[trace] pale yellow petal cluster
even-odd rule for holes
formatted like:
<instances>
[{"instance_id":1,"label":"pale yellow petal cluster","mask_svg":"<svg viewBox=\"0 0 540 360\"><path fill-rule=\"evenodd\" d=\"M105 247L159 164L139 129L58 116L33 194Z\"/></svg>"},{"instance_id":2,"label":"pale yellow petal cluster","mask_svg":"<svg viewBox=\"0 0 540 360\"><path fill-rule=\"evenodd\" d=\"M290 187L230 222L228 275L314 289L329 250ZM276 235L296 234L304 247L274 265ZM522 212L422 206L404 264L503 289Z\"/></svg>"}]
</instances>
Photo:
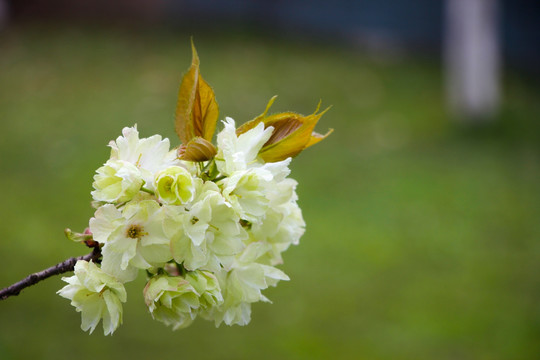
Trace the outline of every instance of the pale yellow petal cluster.
<instances>
[{"instance_id":1,"label":"pale yellow petal cluster","mask_svg":"<svg viewBox=\"0 0 540 360\"><path fill-rule=\"evenodd\" d=\"M92 332L101 320L105 334L112 334L122 322L122 305L127 299L124 283L135 280L140 273L146 274L147 282L143 292L145 303L153 318L175 329L187 327L199 316L216 324L247 325L251 318L251 304L261 301L270 302L262 292L289 277L275 266L283 262L282 253L299 242L305 228L301 210L297 203L296 181L289 178L291 158L328 136L314 133L314 127L326 110L306 116L291 112L266 115L275 97L269 103L264 113L239 127L231 117L223 121L223 128L217 135L217 146L212 142L219 116L217 103L212 89L200 75L200 62L194 46L192 64L182 80L175 117L175 130L182 143L171 150L169 140L158 135L140 138L137 126L124 128L120 137L110 142L111 156L96 172L91 193L96 210L89 222L89 230L79 234L67 229L66 234L72 241L98 243L102 255L99 266L93 262L77 261L74 276L63 278L68 284L57 293L70 300L82 317L82 329Z\"/></svg>"}]
</instances>

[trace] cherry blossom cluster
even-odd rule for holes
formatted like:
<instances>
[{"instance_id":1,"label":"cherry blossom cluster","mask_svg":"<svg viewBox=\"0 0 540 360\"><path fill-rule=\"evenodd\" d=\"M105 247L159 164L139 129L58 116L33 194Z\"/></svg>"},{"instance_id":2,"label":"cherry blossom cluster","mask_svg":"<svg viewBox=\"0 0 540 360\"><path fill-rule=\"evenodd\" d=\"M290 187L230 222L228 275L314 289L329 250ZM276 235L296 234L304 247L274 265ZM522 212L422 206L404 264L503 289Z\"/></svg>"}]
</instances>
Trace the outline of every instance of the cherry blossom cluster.
<instances>
[{"instance_id":1,"label":"cherry blossom cluster","mask_svg":"<svg viewBox=\"0 0 540 360\"><path fill-rule=\"evenodd\" d=\"M92 194L95 213L89 222L89 229L80 235L67 230L68 238L78 241L91 241L99 247L101 254L100 264L80 260L76 263L73 276L62 278L68 284L57 293L68 300L82 315L82 330L93 332L101 320L105 334L112 334L122 322L123 305L128 300L124 284L134 280L144 270L147 282L143 292L145 302L153 318L177 329L189 326L197 316L212 321L218 326L222 323L244 325L250 321L252 303L268 300L261 292L283 280L289 280L287 275L275 266L283 263L282 254L292 244L297 244L304 231L305 225L295 191L298 182L288 177L291 158L327 137L332 130L324 135L312 131L325 111L305 116L292 112L266 115L275 98L271 99L264 113L238 127L233 119L227 117L217 137L217 146L212 143L218 120L218 106L212 89L201 77L197 52L192 43L192 63L181 83L175 117L175 130L182 144L172 149L169 140L157 135L141 139L136 127L124 128L120 137L110 142L111 156L95 173Z\"/></svg>"},{"instance_id":2,"label":"cherry blossom cluster","mask_svg":"<svg viewBox=\"0 0 540 360\"><path fill-rule=\"evenodd\" d=\"M76 309L82 313L82 329L93 331L102 318L105 335L111 333L122 323L122 304L127 299L124 284L135 279L140 270L145 270L148 278L143 297L153 318L177 329L188 325L198 316L216 323L245 325L250 321L251 303L269 300L260 292L282 280L288 280L287 275L275 267L282 262L281 254L292 244L297 244L305 226L295 193L296 181L288 178L290 158L278 162L266 163L257 158L258 153L271 136L273 128L264 128L263 123L237 137L234 120L228 118L217 138L218 152L214 159L200 164L179 159L176 150L170 150L169 140L157 135L141 139L136 127L123 129L123 135L110 143L111 157L95 174L92 195L97 209L89 227L94 240L103 245L101 267L91 262L78 261L73 277L63 278L69 284L59 291L60 295L71 300ZM208 177L208 170L214 167L215 175Z\"/></svg>"}]
</instances>

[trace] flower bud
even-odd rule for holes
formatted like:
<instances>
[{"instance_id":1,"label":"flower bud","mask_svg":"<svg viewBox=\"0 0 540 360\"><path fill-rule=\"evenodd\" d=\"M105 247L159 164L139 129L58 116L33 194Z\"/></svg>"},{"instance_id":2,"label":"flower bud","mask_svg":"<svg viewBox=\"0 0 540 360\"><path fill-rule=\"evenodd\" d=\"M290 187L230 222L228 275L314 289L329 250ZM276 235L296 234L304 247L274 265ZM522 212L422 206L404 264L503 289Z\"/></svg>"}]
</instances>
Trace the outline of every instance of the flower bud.
<instances>
[{"instance_id":1,"label":"flower bud","mask_svg":"<svg viewBox=\"0 0 540 360\"><path fill-rule=\"evenodd\" d=\"M201 137L196 137L185 144L181 145L178 149L178 158L182 160L197 162L207 161L213 158L216 154L217 150L213 144L207 140Z\"/></svg>"}]
</instances>

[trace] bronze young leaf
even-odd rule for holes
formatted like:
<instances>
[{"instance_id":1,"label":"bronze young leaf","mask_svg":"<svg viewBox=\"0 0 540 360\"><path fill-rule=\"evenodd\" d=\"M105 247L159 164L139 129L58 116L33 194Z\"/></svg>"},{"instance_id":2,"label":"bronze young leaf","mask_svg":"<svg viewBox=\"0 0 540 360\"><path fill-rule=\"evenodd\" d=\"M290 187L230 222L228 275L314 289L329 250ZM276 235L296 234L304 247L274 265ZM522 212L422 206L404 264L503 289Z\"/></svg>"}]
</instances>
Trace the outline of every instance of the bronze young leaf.
<instances>
[{"instance_id":1,"label":"bronze young leaf","mask_svg":"<svg viewBox=\"0 0 540 360\"><path fill-rule=\"evenodd\" d=\"M199 137L211 142L217 123L219 111L213 90L201 76L199 67L200 63L198 54L192 41L192 64L183 78L180 86L175 116L175 130L181 141L186 146L192 139Z\"/></svg>"},{"instance_id":2,"label":"bronze young leaf","mask_svg":"<svg viewBox=\"0 0 540 360\"><path fill-rule=\"evenodd\" d=\"M244 124L237 129L237 135L241 134L255 127L258 123L263 122L266 128L271 126L274 128L271 136L259 152L259 156L266 162L277 162L297 155L306 148L313 145L322 140L332 133L333 129L330 129L324 136L313 131L317 123L321 117L329 108L319 113L320 103L313 114L306 116L292 112L280 113L268 116L266 115L270 107L273 103L276 97L274 96L269 102L264 112L254 119Z\"/></svg>"}]
</instances>

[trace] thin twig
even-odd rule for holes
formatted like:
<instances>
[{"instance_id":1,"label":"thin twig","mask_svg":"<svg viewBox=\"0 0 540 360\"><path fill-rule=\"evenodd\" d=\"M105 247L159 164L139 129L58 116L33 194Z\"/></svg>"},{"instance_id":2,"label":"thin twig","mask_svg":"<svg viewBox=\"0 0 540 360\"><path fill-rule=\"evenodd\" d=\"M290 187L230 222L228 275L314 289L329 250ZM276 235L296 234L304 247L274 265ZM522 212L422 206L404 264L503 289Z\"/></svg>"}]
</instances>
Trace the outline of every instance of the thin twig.
<instances>
[{"instance_id":1,"label":"thin twig","mask_svg":"<svg viewBox=\"0 0 540 360\"><path fill-rule=\"evenodd\" d=\"M92 261L97 262L101 256L101 251L99 247L99 244L95 243L97 245L91 246L93 249L91 253L86 255L70 258L62 262L44 270L30 275L18 282L1 290L0 291L0 300L4 300L11 296L16 296L24 289L52 276L57 275L71 271L73 271L75 265L78 260Z\"/></svg>"}]
</instances>

